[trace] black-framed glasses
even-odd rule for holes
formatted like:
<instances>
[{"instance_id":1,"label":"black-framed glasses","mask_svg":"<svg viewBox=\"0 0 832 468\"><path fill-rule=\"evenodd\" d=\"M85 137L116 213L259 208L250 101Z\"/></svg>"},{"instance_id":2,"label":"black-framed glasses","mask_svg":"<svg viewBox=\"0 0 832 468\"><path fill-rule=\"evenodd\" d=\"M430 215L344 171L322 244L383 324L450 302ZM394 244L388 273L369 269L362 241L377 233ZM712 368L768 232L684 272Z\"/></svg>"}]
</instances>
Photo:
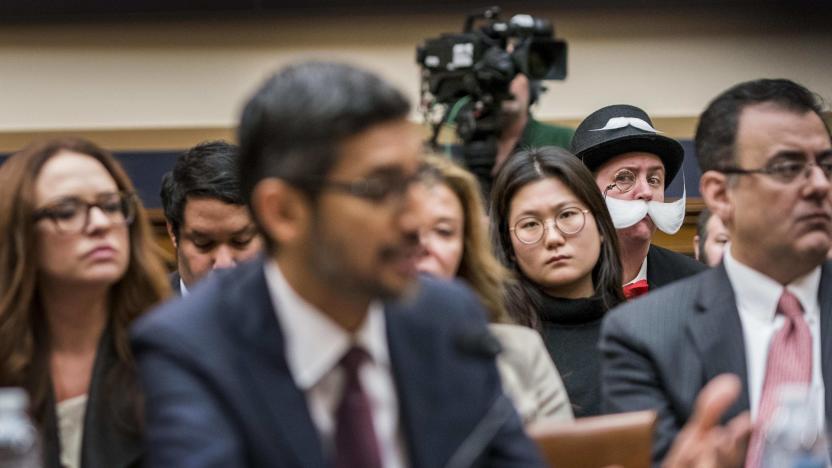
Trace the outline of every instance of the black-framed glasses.
<instances>
[{"instance_id":1,"label":"black-framed glasses","mask_svg":"<svg viewBox=\"0 0 832 468\"><path fill-rule=\"evenodd\" d=\"M820 168L827 180L832 180L832 156L824 158L822 161L815 162L809 161L780 161L772 163L762 168L748 169L737 167L728 167L720 169L717 171L727 174L737 175L764 174L782 183L788 184L794 182L802 174L806 180L810 177L812 168L816 167Z\"/></svg>"},{"instance_id":2,"label":"black-framed glasses","mask_svg":"<svg viewBox=\"0 0 832 468\"><path fill-rule=\"evenodd\" d=\"M570 207L563 210L556 215L553 220L542 220L536 217L530 216L519 219L510 230L514 233L516 237L521 243L529 245L539 242L544 236L547 225L551 225L546 221L553 221L554 227L567 236L576 234L582 230L585 225L586 215L591 210L574 207Z\"/></svg>"},{"instance_id":3,"label":"black-framed glasses","mask_svg":"<svg viewBox=\"0 0 832 468\"><path fill-rule=\"evenodd\" d=\"M379 204L402 200L409 189L413 184L422 181L432 173L429 165L421 165L417 171L411 174L393 174L373 175L366 178L352 181L323 180L320 184L323 189L338 191Z\"/></svg>"},{"instance_id":4,"label":"black-framed glasses","mask_svg":"<svg viewBox=\"0 0 832 468\"><path fill-rule=\"evenodd\" d=\"M55 226L58 231L64 234L76 234L81 232L89 226L91 208L98 208L113 225L129 225L134 221L136 213L136 206L134 194L126 192L101 193L95 197L95 201L90 202L75 196L65 197L35 211L33 215L33 221L37 222L44 219L49 219Z\"/></svg>"}]
</instances>

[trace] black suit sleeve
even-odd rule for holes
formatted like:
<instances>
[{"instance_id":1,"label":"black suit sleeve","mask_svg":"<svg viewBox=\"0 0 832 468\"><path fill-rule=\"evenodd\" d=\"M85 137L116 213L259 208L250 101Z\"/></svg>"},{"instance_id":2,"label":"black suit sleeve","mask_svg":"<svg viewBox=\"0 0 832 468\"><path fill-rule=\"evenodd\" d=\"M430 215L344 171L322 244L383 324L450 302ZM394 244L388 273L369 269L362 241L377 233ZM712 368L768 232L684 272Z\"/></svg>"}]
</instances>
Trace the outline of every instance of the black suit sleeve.
<instances>
[{"instance_id":1,"label":"black suit sleeve","mask_svg":"<svg viewBox=\"0 0 832 468\"><path fill-rule=\"evenodd\" d=\"M656 411L658 416L653 449L653 463L657 466L664 457L680 429L680 424L674 414L655 361L652 356L653 351L643 338L640 333L650 333L650 329L638 329L638 324L643 322L636 320L628 313L633 312L632 307L624 307L610 312L604 321L601 333L600 349L602 356L601 372L602 392L602 412L606 414L652 409Z\"/></svg>"}]
</instances>

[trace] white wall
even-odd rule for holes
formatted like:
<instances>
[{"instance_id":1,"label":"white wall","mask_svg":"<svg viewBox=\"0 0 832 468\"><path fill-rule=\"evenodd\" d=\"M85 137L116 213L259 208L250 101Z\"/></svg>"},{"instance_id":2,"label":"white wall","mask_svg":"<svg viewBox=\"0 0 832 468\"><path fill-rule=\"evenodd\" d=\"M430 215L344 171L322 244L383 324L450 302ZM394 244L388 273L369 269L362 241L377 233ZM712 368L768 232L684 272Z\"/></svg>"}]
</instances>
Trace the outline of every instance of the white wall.
<instances>
[{"instance_id":1,"label":"white wall","mask_svg":"<svg viewBox=\"0 0 832 468\"><path fill-rule=\"evenodd\" d=\"M400 15L234 19L142 21L63 24L5 24L0 27L0 133L63 129L97 129L233 127L243 100L268 73L281 64L310 57L336 58L356 62L379 71L417 99L418 70L414 62L414 46L422 39L461 28L461 15ZM579 119L600 106L625 101L645 107L653 116L695 117L715 94L733 83L762 76L781 76L798 80L832 101L832 34L820 19L785 17L778 13L706 11L691 10L622 12L613 10L528 11L554 20L558 34L570 42L570 74L567 82L554 82L536 112L543 119Z\"/></svg>"}]
</instances>

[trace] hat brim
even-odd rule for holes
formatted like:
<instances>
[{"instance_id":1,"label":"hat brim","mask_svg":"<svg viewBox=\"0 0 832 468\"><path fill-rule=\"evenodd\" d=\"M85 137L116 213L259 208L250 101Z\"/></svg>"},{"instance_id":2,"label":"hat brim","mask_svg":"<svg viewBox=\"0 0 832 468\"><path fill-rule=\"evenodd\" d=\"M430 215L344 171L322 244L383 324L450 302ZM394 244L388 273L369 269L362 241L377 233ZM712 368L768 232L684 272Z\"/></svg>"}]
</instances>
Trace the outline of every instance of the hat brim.
<instances>
[{"instance_id":1,"label":"hat brim","mask_svg":"<svg viewBox=\"0 0 832 468\"><path fill-rule=\"evenodd\" d=\"M665 167L665 187L669 186L681 167L684 156L684 149L676 140L660 135L629 135L606 141L581 152L577 155L592 172L597 171L604 163L621 154L632 152L644 152L654 154L659 157Z\"/></svg>"}]
</instances>

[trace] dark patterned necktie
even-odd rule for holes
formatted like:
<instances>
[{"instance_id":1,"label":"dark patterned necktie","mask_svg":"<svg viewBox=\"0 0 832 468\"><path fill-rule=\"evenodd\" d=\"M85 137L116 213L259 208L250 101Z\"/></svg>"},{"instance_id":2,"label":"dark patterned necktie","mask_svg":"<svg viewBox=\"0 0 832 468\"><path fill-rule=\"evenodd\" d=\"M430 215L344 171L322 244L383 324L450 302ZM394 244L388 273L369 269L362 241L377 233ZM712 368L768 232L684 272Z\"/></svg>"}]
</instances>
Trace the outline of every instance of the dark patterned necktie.
<instances>
[{"instance_id":1,"label":"dark patterned necktie","mask_svg":"<svg viewBox=\"0 0 832 468\"><path fill-rule=\"evenodd\" d=\"M335 451L336 449L335 468L382 468L381 458L372 419L372 411L369 399L362 387L359 377L360 367L371 358L364 349L352 346L342 359L340 365L344 371L344 384L342 397L336 411Z\"/></svg>"}]
</instances>

